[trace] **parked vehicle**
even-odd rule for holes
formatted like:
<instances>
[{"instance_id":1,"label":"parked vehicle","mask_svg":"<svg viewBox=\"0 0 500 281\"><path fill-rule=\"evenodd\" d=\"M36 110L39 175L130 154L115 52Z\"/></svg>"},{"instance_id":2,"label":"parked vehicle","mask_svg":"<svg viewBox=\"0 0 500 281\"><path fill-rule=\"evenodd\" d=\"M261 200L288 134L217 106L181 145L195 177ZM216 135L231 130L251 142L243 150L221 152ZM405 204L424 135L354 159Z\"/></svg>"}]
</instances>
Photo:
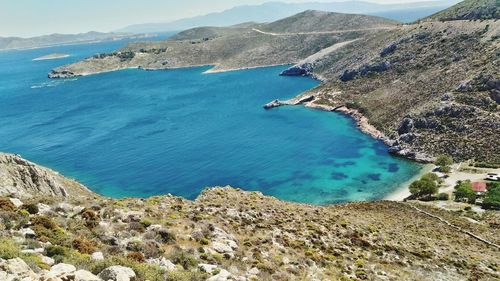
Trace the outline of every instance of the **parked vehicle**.
<instances>
[{"instance_id":1,"label":"parked vehicle","mask_svg":"<svg viewBox=\"0 0 500 281\"><path fill-rule=\"evenodd\" d=\"M498 174L494 173L488 173L486 177L486 180L496 181L500 181L500 176Z\"/></svg>"}]
</instances>

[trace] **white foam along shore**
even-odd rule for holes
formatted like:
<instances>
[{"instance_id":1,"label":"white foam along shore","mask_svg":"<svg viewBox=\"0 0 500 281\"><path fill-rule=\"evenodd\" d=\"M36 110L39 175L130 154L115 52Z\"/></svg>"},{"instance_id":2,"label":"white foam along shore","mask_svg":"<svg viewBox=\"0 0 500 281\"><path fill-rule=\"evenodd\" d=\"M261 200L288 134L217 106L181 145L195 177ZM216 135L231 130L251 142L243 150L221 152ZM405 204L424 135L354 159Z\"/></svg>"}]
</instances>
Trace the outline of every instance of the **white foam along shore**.
<instances>
[{"instance_id":1,"label":"white foam along shore","mask_svg":"<svg viewBox=\"0 0 500 281\"><path fill-rule=\"evenodd\" d=\"M425 174L431 172L435 166L434 164L425 164L424 166L418 174L413 177L409 180L401 184L396 190L389 194L384 198L385 200L396 201L403 201L403 200L411 195L410 190L409 192L409 187L411 183L417 180Z\"/></svg>"},{"instance_id":2,"label":"white foam along shore","mask_svg":"<svg viewBox=\"0 0 500 281\"><path fill-rule=\"evenodd\" d=\"M69 54L57 53L53 53L55 54L51 54L40 57L33 59L33 61L38 61L47 60L58 59L67 57L71 56Z\"/></svg>"}]
</instances>

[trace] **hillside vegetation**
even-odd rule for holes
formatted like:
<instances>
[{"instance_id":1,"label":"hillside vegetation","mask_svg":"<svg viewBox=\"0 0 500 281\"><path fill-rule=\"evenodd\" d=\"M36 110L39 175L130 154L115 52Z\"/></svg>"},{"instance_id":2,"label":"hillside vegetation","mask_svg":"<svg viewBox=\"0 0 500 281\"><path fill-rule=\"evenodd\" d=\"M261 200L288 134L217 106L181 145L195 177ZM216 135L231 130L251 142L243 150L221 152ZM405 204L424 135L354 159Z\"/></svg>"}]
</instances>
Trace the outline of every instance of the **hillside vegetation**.
<instances>
[{"instance_id":1,"label":"hillside vegetation","mask_svg":"<svg viewBox=\"0 0 500 281\"><path fill-rule=\"evenodd\" d=\"M225 28L198 28L182 32L167 41L133 43L112 54L103 54L69 65L55 69L49 77L69 77L127 68L164 69L189 66L214 65L214 71L282 64L297 64L283 75L310 75L322 80L321 86L304 94L311 95L315 98L309 105L334 110L347 107L368 117L368 122L385 135L384 139L393 153L407 157L427 160L438 154L450 154L455 160L474 159L481 161L499 163L500 131L500 72L500 21L496 20L497 13L485 20L461 20L463 14L480 15L478 11L498 9L497 1L473 0L460 3L438 14L411 25L403 25L378 17L310 11L268 24L254 24Z\"/></svg>"},{"instance_id":2,"label":"hillside vegetation","mask_svg":"<svg viewBox=\"0 0 500 281\"><path fill-rule=\"evenodd\" d=\"M477 20L496 19L500 19L500 0L466 0L461 2L450 8L429 17L429 19L434 20L440 20L444 21L451 20Z\"/></svg>"},{"instance_id":3,"label":"hillside vegetation","mask_svg":"<svg viewBox=\"0 0 500 281\"><path fill-rule=\"evenodd\" d=\"M45 191L48 187L40 184L29 194L25 193L22 174L2 173L3 169L18 170L27 165L33 168L32 177L50 186L62 176L13 155L0 154L0 159L10 159L9 164L0 168L0 188L11 187L8 183L17 182L20 192L13 189L0 197L0 279L5 280L134 280L138 281L191 280L432 280L499 280L498 248L466 234L466 230L496 244L500 243L498 232L499 219L497 211L475 215L476 222L461 216L466 213L450 212L413 203L384 202L356 203L324 207L285 202L254 192L248 192L228 187L208 188L196 200L191 201L169 195L140 199L110 199L62 186L67 192L41 196L39 191ZM429 212L453 224L455 228L421 211Z\"/></svg>"}]
</instances>

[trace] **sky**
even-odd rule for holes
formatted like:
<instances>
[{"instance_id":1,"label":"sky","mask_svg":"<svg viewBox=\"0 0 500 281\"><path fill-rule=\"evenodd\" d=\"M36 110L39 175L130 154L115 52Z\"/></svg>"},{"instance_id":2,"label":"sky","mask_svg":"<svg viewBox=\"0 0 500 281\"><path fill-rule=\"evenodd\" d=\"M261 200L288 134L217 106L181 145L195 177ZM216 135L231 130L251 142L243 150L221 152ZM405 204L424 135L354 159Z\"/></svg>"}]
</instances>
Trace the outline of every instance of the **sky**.
<instances>
[{"instance_id":1,"label":"sky","mask_svg":"<svg viewBox=\"0 0 500 281\"><path fill-rule=\"evenodd\" d=\"M156 22L163 22L215 12L246 4L260 4L272 0L0 0L0 37L10 36L27 37L56 33L77 33L93 31L109 32L132 24ZM429 0L367 0L378 3L405 3ZM280 0L284 2L333 2L337 0Z\"/></svg>"}]
</instances>

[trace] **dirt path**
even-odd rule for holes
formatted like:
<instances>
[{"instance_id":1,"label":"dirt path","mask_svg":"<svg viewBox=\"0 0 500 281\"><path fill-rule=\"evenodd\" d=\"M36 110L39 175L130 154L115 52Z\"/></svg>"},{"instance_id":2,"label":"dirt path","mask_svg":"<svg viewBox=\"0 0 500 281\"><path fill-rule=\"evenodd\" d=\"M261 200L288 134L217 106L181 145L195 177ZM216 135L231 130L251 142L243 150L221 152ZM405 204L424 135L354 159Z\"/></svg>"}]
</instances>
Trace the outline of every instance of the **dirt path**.
<instances>
[{"instance_id":1,"label":"dirt path","mask_svg":"<svg viewBox=\"0 0 500 281\"><path fill-rule=\"evenodd\" d=\"M267 32L260 30L256 28L252 28L253 31L263 34L267 35L276 36L283 36L304 35L312 35L333 34L340 34L345 33L362 31L379 30L388 30L398 28L396 27L388 26L386 27L378 27L359 29L338 30L328 31L305 32L283 33L279 33Z\"/></svg>"},{"instance_id":2,"label":"dirt path","mask_svg":"<svg viewBox=\"0 0 500 281\"><path fill-rule=\"evenodd\" d=\"M479 241L489 245L498 249L500 249L500 246L473 233L467 230L465 230L460 227L455 225L440 217L428 212L421 209L411 204L408 205L420 213L421 213L428 216L438 220L444 223L452 228L469 236Z\"/></svg>"}]
</instances>

